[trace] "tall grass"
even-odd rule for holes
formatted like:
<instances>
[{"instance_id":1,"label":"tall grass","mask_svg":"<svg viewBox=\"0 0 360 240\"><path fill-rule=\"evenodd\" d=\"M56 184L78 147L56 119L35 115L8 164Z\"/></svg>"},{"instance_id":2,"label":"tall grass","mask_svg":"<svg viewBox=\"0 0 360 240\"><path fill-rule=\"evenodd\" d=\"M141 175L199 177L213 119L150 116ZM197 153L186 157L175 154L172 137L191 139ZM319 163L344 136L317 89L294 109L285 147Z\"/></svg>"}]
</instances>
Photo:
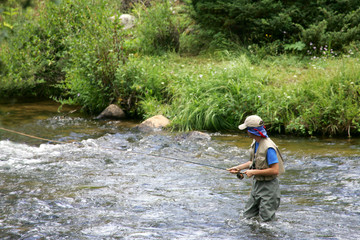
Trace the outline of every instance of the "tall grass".
<instances>
[{"instance_id":1,"label":"tall grass","mask_svg":"<svg viewBox=\"0 0 360 240\"><path fill-rule=\"evenodd\" d=\"M287 130L297 132L299 127L303 133L312 134L318 134L335 135L341 133L347 133L350 137L351 131L359 133L360 109L360 64L359 59L344 58L339 60L328 60L325 62L316 62L312 64L308 72L305 80L298 84L299 90L295 96L297 100L297 116L292 119L287 126Z\"/></svg>"},{"instance_id":2,"label":"tall grass","mask_svg":"<svg viewBox=\"0 0 360 240\"><path fill-rule=\"evenodd\" d=\"M344 58L321 60L305 60L299 65L298 61L289 62L285 65L269 66L267 60L262 63L252 64L245 55L229 60L219 61L215 59L193 58L191 60L171 55L165 68L168 74L167 79L167 90L172 101L166 101L166 107L159 107L157 113L163 113L172 119L174 128L182 130L204 129L209 130L236 129L237 125L249 114L259 114L265 121L269 131L281 133L291 133L301 135L358 135L360 131L359 125L360 117L360 67L360 61L356 58ZM157 81L163 81L161 77ZM280 56L278 61L282 61ZM142 105L146 105L145 100Z\"/></svg>"},{"instance_id":3,"label":"tall grass","mask_svg":"<svg viewBox=\"0 0 360 240\"><path fill-rule=\"evenodd\" d=\"M251 112L256 106L251 106L253 101L256 101L258 91L266 80L251 71L251 67L249 62L244 56L233 61L220 64L213 62L201 66L197 65L191 72L184 73L173 80L170 87L174 99L172 103L171 113L174 125L183 130L200 129L208 129L215 130L232 128L234 121L238 122L242 115Z\"/></svg>"}]
</instances>

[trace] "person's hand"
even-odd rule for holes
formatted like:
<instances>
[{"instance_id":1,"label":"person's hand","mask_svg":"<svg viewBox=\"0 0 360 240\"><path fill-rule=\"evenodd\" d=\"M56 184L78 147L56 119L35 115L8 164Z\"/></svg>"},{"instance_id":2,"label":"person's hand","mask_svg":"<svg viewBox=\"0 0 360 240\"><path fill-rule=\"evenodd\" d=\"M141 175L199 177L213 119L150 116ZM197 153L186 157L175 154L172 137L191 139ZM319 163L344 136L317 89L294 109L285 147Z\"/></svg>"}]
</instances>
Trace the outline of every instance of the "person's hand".
<instances>
[{"instance_id":1,"label":"person's hand","mask_svg":"<svg viewBox=\"0 0 360 240\"><path fill-rule=\"evenodd\" d=\"M233 168L229 168L226 170L233 174L239 173L238 172L242 169L240 169L237 167L231 167Z\"/></svg>"},{"instance_id":2,"label":"person's hand","mask_svg":"<svg viewBox=\"0 0 360 240\"><path fill-rule=\"evenodd\" d=\"M254 170L248 170L243 173L247 175L247 177L251 178L250 177L254 175Z\"/></svg>"}]
</instances>

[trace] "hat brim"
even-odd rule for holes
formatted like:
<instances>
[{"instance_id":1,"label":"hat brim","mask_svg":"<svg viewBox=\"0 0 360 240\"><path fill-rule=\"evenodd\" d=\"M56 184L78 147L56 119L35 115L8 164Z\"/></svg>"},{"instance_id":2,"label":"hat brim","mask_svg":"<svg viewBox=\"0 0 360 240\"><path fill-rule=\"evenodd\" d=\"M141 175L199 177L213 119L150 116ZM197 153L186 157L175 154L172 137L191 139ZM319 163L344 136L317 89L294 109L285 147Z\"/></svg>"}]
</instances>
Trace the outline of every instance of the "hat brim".
<instances>
[{"instance_id":1,"label":"hat brim","mask_svg":"<svg viewBox=\"0 0 360 240\"><path fill-rule=\"evenodd\" d=\"M247 128L246 124L242 124L237 127L241 130L243 130Z\"/></svg>"}]
</instances>

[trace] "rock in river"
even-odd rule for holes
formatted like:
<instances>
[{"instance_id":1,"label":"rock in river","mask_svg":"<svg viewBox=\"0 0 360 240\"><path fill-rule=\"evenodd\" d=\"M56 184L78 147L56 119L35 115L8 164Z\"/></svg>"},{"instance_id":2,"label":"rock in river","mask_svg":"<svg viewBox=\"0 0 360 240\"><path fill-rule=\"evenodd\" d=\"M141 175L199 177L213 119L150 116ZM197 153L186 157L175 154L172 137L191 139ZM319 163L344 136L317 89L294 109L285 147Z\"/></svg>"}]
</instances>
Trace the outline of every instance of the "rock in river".
<instances>
[{"instance_id":1,"label":"rock in river","mask_svg":"<svg viewBox=\"0 0 360 240\"><path fill-rule=\"evenodd\" d=\"M120 119L124 119L126 116L124 112L121 108L114 104L110 104L106 109L102 111L103 112L94 119L114 119L118 120Z\"/></svg>"},{"instance_id":2,"label":"rock in river","mask_svg":"<svg viewBox=\"0 0 360 240\"><path fill-rule=\"evenodd\" d=\"M170 120L162 115L157 115L147 119L144 121L139 125L136 127L141 131L152 131L161 129L169 125L170 124Z\"/></svg>"}]
</instances>

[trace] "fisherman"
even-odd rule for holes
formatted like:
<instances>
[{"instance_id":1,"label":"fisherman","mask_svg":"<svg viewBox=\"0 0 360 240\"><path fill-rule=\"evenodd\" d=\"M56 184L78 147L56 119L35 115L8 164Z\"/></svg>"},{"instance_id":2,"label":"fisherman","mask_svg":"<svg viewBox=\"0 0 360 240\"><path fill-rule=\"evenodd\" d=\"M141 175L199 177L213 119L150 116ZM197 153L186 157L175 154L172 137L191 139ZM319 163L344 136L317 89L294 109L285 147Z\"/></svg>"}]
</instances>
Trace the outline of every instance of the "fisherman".
<instances>
[{"instance_id":1,"label":"fisherman","mask_svg":"<svg viewBox=\"0 0 360 240\"><path fill-rule=\"evenodd\" d=\"M251 115L246 118L244 123L237 127L241 130L247 130L249 137L253 139L250 150L250 160L247 162L237 166L227 169L230 173L237 174L244 169L249 169L244 172L249 178L254 176L251 193L250 197L245 207L244 216L246 218L250 218L258 216L264 221L272 221L275 217L275 213L280 204L280 193L279 182L277 176L284 172L283 159L278 148L272 140L268 136L262 119L256 115Z\"/></svg>"}]
</instances>

